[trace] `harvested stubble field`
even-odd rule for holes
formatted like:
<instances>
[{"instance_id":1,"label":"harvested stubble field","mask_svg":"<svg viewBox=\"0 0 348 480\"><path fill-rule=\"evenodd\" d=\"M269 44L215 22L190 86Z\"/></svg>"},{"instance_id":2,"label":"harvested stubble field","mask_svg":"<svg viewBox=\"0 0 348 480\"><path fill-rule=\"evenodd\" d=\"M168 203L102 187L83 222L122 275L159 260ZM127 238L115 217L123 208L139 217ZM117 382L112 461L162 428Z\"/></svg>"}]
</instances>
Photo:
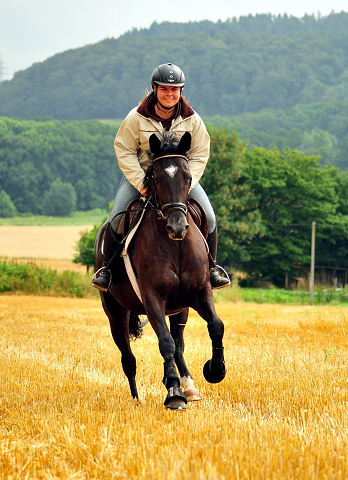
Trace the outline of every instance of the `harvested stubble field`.
<instances>
[{"instance_id":1,"label":"harvested stubble field","mask_svg":"<svg viewBox=\"0 0 348 480\"><path fill-rule=\"evenodd\" d=\"M203 363L210 357L211 347L205 323L192 311L186 331L186 357L203 398L201 402L189 404L186 412L166 411L163 406L166 391L161 383L163 368L155 336L148 324L143 338L132 343L138 362L138 383L141 400L138 404L130 398L129 387L121 369L120 356L112 340L107 321L98 300L15 296L0 296L1 446L0 477L4 479L180 479L184 480L247 479L347 479L348 435L347 423L348 311L339 307L291 307L245 304L218 304L217 309L225 324L225 351L228 371L226 379L219 385L207 385L202 374Z\"/></svg>"},{"instance_id":2,"label":"harvested stubble field","mask_svg":"<svg viewBox=\"0 0 348 480\"><path fill-rule=\"evenodd\" d=\"M80 236L80 231L90 230L92 226L17 226L0 226L0 257L18 257L41 259L72 259L76 253L75 248Z\"/></svg>"}]
</instances>

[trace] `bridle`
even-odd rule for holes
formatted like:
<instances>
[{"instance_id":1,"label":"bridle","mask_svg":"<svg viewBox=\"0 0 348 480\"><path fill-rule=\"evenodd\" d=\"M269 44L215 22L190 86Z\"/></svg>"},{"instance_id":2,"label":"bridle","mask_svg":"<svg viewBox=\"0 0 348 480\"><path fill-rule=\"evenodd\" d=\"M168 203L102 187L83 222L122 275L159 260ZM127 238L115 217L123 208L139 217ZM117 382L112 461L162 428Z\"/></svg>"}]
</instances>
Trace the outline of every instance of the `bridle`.
<instances>
[{"instance_id":1,"label":"bridle","mask_svg":"<svg viewBox=\"0 0 348 480\"><path fill-rule=\"evenodd\" d=\"M163 205L160 203L155 181L154 180L154 173L152 173L152 181L154 188L156 196L156 207L149 202L155 209L160 216L163 220L167 221L169 216L175 211L181 211L186 217L188 209L187 204L179 202L170 202ZM183 155L170 154L168 155L164 155L160 157L155 158L152 163L154 163L161 159L172 157L178 158L179 157L184 158L188 163L188 158ZM171 209L167 216L165 214L165 210Z\"/></svg>"}]
</instances>

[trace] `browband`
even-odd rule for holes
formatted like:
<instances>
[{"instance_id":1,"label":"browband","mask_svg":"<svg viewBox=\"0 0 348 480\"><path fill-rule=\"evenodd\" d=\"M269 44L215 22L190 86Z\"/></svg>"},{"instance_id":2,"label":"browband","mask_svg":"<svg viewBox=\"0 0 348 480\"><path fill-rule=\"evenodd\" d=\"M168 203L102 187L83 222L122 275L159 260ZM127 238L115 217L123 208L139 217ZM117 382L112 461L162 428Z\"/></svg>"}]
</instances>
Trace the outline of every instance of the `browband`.
<instances>
[{"instance_id":1,"label":"browband","mask_svg":"<svg viewBox=\"0 0 348 480\"><path fill-rule=\"evenodd\" d=\"M164 158L173 157L180 157L185 158L188 162L188 158L187 157L183 155L178 155L173 154L169 155L165 155L160 157L158 157L152 161L155 162L160 159Z\"/></svg>"}]
</instances>

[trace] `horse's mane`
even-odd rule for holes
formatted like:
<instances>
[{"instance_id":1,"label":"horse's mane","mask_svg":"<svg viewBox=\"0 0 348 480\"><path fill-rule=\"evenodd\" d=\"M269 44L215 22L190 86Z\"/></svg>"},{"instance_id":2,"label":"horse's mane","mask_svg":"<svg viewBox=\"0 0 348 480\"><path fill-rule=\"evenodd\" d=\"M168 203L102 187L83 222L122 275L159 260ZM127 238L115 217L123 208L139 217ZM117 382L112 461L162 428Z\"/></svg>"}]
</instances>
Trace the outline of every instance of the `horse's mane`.
<instances>
[{"instance_id":1,"label":"horse's mane","mask_svg":"<svg viewBox=\"0 0 348 480\"><path fill-rule=\"evenodd\" d=\"M177 132L173 132L163 131L163 133L157 134L158 137L161 142L160 150L155 153L149 150L146 152L149 158L152 162L146 171L144 180L143 185L146 189L150 189L152 175L153 171L153 161L157 158L161 156L178 154L179 155L184 155L188 152L183 152L179 147L179 143L180 139L176 133Z\"/></svg>"}]
</instances>

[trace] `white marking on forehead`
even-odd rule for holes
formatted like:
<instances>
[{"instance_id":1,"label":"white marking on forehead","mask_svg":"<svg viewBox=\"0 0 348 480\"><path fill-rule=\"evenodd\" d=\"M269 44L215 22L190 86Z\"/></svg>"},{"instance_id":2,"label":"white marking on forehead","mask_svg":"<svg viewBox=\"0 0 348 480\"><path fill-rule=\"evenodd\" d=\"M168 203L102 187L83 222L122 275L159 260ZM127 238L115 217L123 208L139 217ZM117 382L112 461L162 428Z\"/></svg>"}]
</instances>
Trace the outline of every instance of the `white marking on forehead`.
<instances>
[{"instance_id":1,"label":"white marking on forehead","mask_svg":"<svg viewBox=\"0 0 348 480\"><path fill-rule=\"evenodd\" d=\"M178 169L179 168L173 165L172 165L166 168L165 169L165 170L168 174L170 176L173 178L175 175Z\"/></svg>"}]
</instances>

